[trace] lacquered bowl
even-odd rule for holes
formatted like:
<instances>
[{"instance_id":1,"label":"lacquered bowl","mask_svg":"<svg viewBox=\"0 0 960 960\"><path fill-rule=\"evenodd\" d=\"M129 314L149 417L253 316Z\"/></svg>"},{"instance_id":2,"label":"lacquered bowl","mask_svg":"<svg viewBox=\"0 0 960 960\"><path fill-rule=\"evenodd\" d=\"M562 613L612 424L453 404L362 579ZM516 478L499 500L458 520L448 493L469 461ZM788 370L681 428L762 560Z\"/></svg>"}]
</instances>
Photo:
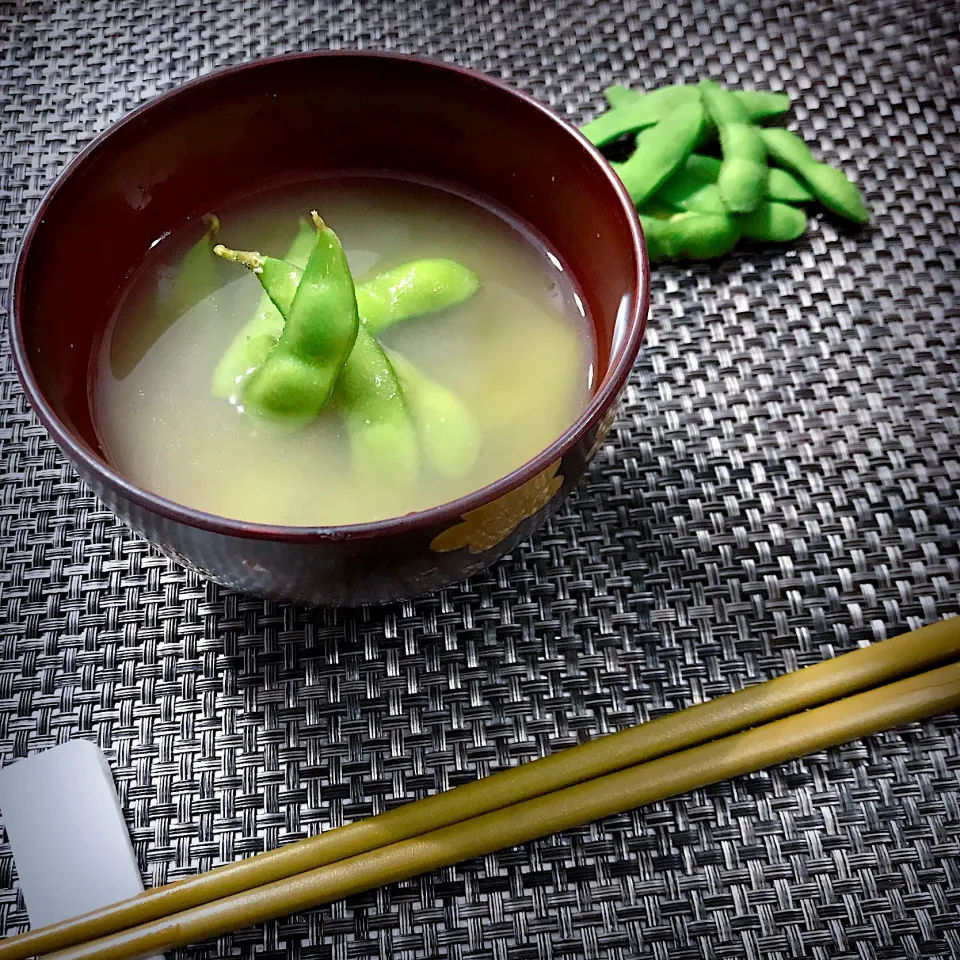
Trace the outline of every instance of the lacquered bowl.
<instances>
[{"instance_id":1,"label":"lacquered bowl","mask_svg":"<svg viewBox=\"0 0 960 960\"><path fill-rule=\"evenodd\" d=\"M640 344L647 312L649 273L640 229L628 196L604 160L577 132L536 101L485 76L441 63L386 53L323 52L264 60L220 71L161 95L111 127L76 158L47 194L25 236L14 276L10 332L22 384L40 419L95 493L124 521L177 561L239 591L324 605L350 605L412 597L466 578L501 556L545 519L576 484L609 427ZM196 511L142 489L118 473L103 455L93 424L89 389L92 352L130 276L158 238L259 184L332 172L385 171L436 180L489 198L532 226L558 251L579 282L595 324L599 348L598 386L585 414L547 449L508 476L466 497L426 511L364 525L316 528L257 525Z\"/></svg>"}]
</instances>

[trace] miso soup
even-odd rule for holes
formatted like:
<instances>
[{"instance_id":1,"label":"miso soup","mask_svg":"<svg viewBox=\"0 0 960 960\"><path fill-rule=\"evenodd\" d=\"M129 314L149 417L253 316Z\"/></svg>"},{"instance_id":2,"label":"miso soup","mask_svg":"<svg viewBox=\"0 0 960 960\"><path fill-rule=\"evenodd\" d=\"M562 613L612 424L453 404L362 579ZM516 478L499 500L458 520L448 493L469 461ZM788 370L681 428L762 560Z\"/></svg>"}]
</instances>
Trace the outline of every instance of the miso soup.
<instances>
[{"instance_id":1,"label":"miso soup","mask_svg":"<svg viewBox=\"0 0 960 960\"><path fill-rule=\"evenodd\" d=\"M468 468L454 476L437 468L421 449L415 483L401 483L389 464L359 479L337 394L311 422L293 424L260 415L245 407L242 382L229 396L215 395L211 380L222 356L262 303L263 289L254 273L212 255L201 263L209 284L201 300L170 310L185 258L196 257L202 223L157 242L111 320L97 357L93 391L97 425L106 454L125 477L166 498L213 514L259 523L304 526L354 524L397 516L454 500L511 472L557 439L585 409L594 383L595 345L592 325L570 273L538 237L498 209L434 186L394 179L353 177L289 187L212 211L219 219L217 242L283 259L298 229L298 219L315 209L340 239L356 285L419 258L448 258L470 269L479 280L479 290L459 304L390 326L377 336L387 355L452 394L469 414L476 429L476 449Z\"/></svg>"}]
</instances>

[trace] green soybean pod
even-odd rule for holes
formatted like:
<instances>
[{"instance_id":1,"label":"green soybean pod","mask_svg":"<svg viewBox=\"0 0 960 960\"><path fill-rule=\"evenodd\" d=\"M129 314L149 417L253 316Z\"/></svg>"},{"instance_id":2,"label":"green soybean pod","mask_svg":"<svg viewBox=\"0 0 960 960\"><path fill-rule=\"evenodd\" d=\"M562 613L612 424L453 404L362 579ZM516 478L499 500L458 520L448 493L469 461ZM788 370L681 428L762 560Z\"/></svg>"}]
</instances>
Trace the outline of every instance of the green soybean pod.
<instances>
[{"instance_id":1,"label":"green soybean pod","mask_svg":"<svg viewBox=\"0 0 960 960\"><path fill-rule=\"evenodd\" d=\"M315 246L304 269L288 312L280 338L261 366L251 375L244 388L244 404L266 415L296 421L309 420L316 416L329 400L341 370L353 348L360 325L353 281L342 245L337 236L314 211L312 215L317 231Z\"/></svg>"},{"instance_id":2,"label":"green soybean pod","mask_svg":"<svg viewBox=\"0 0 960 960\"><path fill-rule=\"evenodd\" d=\"M282 333L285 313L294 295L315 237L315 231L307 225L297 236L288 259L280 260L253 252L235 251L218 244L214 251L220 256L246 266L258 275L264 270L270 275L269 282L262 284L275 298L264 292L254 316L236 335L215 368L213 379L213 394L219 397L237 396L245 381L262 365ZM356 295L361 322L374 336L394 324L422 313L435 312L457 304L473 295L480 286L476 275L466 267L452 260L435 258L415 261L396 267L356 287Z\"/></svg>"},{"instance_id":3,"label":"green soybean pod","mask_svg":"<svg viewBox=\"0 0 960 960\"><path fill-rule=\"evenodd\" d=\"M638 132L659 122L670 111L681 105L697 102L700 96L697 86L670 86L639 95L622 87L608 88L607 94L617 91L614 95L616 106L580 128L581 132L595 145L602 146L625 135ZM766 103L767 99L781 97L786 95L758 93L757 104ZM711 138L714 127L706 125L697 143ZM774 113L759 113L758 116L768 116Z\"/></svg>"},{"instance_id":4,"label":"green soybean pod","mask_svg":"<svg viewBox=\"0 0 960 960\"><path fill-rule=\"evenodd\" d=\"M481 433L478 421L459 397L451 390L423 374L414 364L395 351L387 350L387 357L399 381L407 407L415 426L427 460L439 473L448 478L457 478L467 475L476 463L481 445Z\"/></svg>"},{"instance_id":5,"label":"green soybean pod","mask_svg":"<svg viewBox=\"0 0 960 960\"><path fill-rule=\"evenodd\" d=\"M356 476L365 485L383 485L386 478L388 487L398 492L412 489L419 476L419 450L415 428L405 404L402 388L392 366L383 349L366 329L361 326L353 348L339 376L332 403L341 416L349 438L353 468Z\"/></svg>"},{"instance_id":6,"label":"green soybean pod","mask_svg":"<svg viewBox=\"0 0 960 960\"><path fill-rule=\"evenodd\" d=\"M140 322L134 325L117 325L110 343L109 360L111 372L119 380L128 376L158 339L188 310L215 291L222 280L217 273L218 259L213 255L214 241L220 226L219 220L214 214L207 214L202 219L204 233L183 255L171 277L163 277Z\"/></svg>"},{"instance_id":7,"label":"green soybean pod","mask_svg":"<svg viewBox=\"0 0 960 960\"><path fill-rule=\"evenodd\" d=\"M813 194L798 180L786 171L778 168L769 168L766 195L767 200L794 204L807 202L814 199ZM722 162L715 157L694 153L686 160L685 169L710 182L717 182Z\"/></svg>"},{"instance_id":8,"label":"green soybean pod","mask_svg":"<svg viewBox=\"0 0 960 960\"><path fill-rule=\"evenodd\" d=\"M732 250L740 236L739 228L731 217L724 215L682 212L665 219L640 215L641 223L645 233L649 237L648 250L651 260L659 261L673 259L705 260L720 257Z\"/></svg>"},{"instance_id":9,"label":"green soybean pod","mask_svg":"<svg viewBox=\"0 0 960 960\"><path fill-rule=\"evenodd\" d=\"M804 233L807 223L807 217L804 211L788 204L776 202L763 202L753 211L747 214L737 215L736 220L743 236L754 240L774 242L788 242L796 239Z\"/></svg>"},{"instance_id":10,"label":"green soybean pod","mask_svg":"<svg viewBox=\"0 0 960 960\"><path fill-rule=\"evenodd\" d=\"M718 179L722 163L719 158L692 152L685 162L685 169L707 181L715 183Z\"/></svg>"},{"instance_id":11,"label":"green soybean pod","mask_svg":"<svg viewBox=\"0 0 960 960\"><path fill-rule=\"evenodd\" d=\"M789 110L790 103L788 95L784 93L761 91L732 91L733 95L739 100L746 110L751 122L781 115ZM643 93L631 90L621 85L614 85L604 90L604 95L611 108L618 108L635 103L640 99L662 94L668 98L675 98L670 107L678 105L686 97L693 99L698 89L693 85L672 85Z\"/></svg>"},{"instance_id":12,"label":"green soybean pod","mask_svg":"<svg viewBox=\"0 0 960 960\"><path fill-rule=\"evenodd\" d=\"M615 94L614 99L620 101L617 106L580 127L580 132L594 145L600 147L630 133L636 133L661 121L669 112L686 103L694 103L700 98L695 87L662 87L649 93L636 93L623 87L611 88L605 92L621 89L626 96Z\"/></svg>"},{"instance_id":13,"label":"green soybean pod","mask_svg":"<svg viewBox=\"0 0 960 960\"><path fill-rule=\"evenodd\" d=\"M286 316L290 309L303 273L303 268L290 262L267 256L254 251L237 251L220 244L215 247L215 252L219 257L245 267L259 278L262 289L280 315L280 323L274 341L282 334Z\"/></svg>"},{"instance_id":14,"label":"green soybean pod","mask_svg":"<svg viewBox=\"0 0 960 960\"><path fill-rule=\"evenodd\" d=\"M739 102L745 111L750 123L755 124L763 119L783 113L789 108L789 99L786 94L774 93L762 91L729 91L735 100ZM718 131L715 122L708 112L708 119L703 132L695 147L697 149L716 141Z\"/></svg>"},{"instance_id":15,"label":"green soybean pod","mask_svg":"<svg viewBox=\"0 0 960 960\"><path fill-rule=\"evenodd\" d=\"M725 255L733 249L740 237L740 231L734 219L728 215L704 214L689 212L683 212L675 215L666 222L666 245L671 256L684 259L712 259Z\"/></svg>"},{"instance_id":16,"label":"green soybean pod","mask_svg":"<svg viewBox=\"0 0 960 960\"><path fill-rule=\"evenodd\" d=\"M727 209L736 212L748 212L758 206L765 196L768 177L765 145L758 128L751 124L749 115L738 99L713 81L702 80L700 86L707 111L718 127L723 157L717 183Z\"/></svg>"},{"instance_id":17,"label":"green soybean pod","mask_svg":"<svg viewBox=\"0 0 960 960\"><path fill-rule=\"evenodd\" d=\"M655 263L667 259L667 255L663 247L661 240L664 229L662 225L665 219L655 215L653 211L646 209L638 210L638 216L642 229L649 260Z\"/></svg>"},{"instance_id":18,"label":"green soybean pod","mask_svg":"<svg viewBox=\"0 0 960 960\"><path fill-rule=\"evenodd\" d=\"M419 433L426 457L443 476L458 478L471 470L479 453L480 431L475 418L455 394L430 379L396 352L387 357L371 333L412 315L407 310L424 305L427 294L438 287L425 282L432 277L458 277L459 284L440 284L440 300L431 301L434 310L449 305L452 290L465 297L479 285L468 282L476 276L454 261L413 261L356 288L358 303L362 302L360 331L335 388L333 400L340 411L349 434L355 473L369 481L378 464L387 464L397 472L397 483L406 488L418 474L418 461L410 454L410 436L392 398L395 391L402 394ZM289 311L302 271L290 264L256 254L219 249L218 253L253 270L282 318Z\"/></svg>"},{"instance_id":19,"label":"green soybean pod","mask_svg":"<svg viewBox=\"0 0 960 960\"><path fill-rule=\"evenodd\" d=\"M633 103L641 95L620 84L614 84L604 89L603 94L610 108L615 109L622 106Z\"/></svg>"},{"instance_id":20,"label":"green soybean pod","mask_svg":"<svg viewBox=\"0 0 960 960\"><path fill-rule=\"evenodd\" d=\"M807 185L822 204L834 213L858 223L866 223L871 215L856 187L842 171L816 160L804 141L794 133L780 128L771 128L760 131L770 157L797 174Z\"/></svg>"},{"instance_id":21,"label":"green soybean pod","mask_svg":"<svg viewBox=\"0 0 960 960\"><path fill-rule=\"evenodd\" d=\"M814 199L813 195L808 188L784 169L770 167L768 174L768 180L766 197L768 200L794 204L808 202Z\"/></svg>"},{"instance_id":22,"label":"green soybean pod","mask_svg":"<svg viewBox=\"0 0 960 960\"><path fill-rule=\"evenodd\" d=\"M264 289L261 295L254 315L235 336L214 369L212 381L213 396L225 398L236 396L246 379L262 365L283 331L283 316ZM285 270L289 274L286 286L291 301L300 277L301 272L309 257L316 239L316 230L301 217L297 234L282 260L262 257L260 266L245 264L255 272L264 268ZM215 251L222 257L235 260L245 255L218 245ZM274 281L270 288L278 288Z\"/></svg>"},{"instance_id":23,"label":"green soybean pod","mask_svg":"<svg viewBox=\"0 0 960 960\"><path fill-rule=\"evenodd\" d=\"M663 109L645 98L641 98L636 101L608 111L600 115L594 120L580 127L580 132L596 146L602 146L628 134L636 133L657 123L663 115Z\"/></svg>"},{"instance_id":24,"label":"green soybean pod","mask_svg":"<svg viewBox=\"0 0 960 960\"><path fill-rule=\"evenodd\" d=\"M357 286L355 290L361 324L375 336L396 323L452 307L472 296L479 288L479 280L468 268L456 262L437 258L417 260L401 265ZM299 266L254 252L232 250L218 244L214 251L223 258L243 265L258 275L281 314L279 327L274 338L275 342L283 328L283 316L291 303L303 272Z\"/></svg>"},{"instance_id":25,"label":"green soybean pod","mask_svg":"<svg viewBox=\"0 0 960 960\"><path fill-rule=\"evenodd\" d=\"M480 288L479 278L469 268L453 260L442 258L422 258L391 269L357 286L357 304L360 315L370 333L375 336L391 325L414 316L426 315L444 310L463 302L473 296Z\"/></svg>"},{"instance_id":26,"label":"green soybean pod","mask_svg":"<svg viewBox=\"0 0 960 960\"><path fill-rule=\"evenodd\" d=\"M626 162L612 165L636 205L641 205L649 199L667 178L683 164L690 153L703 128L705 116L701 103L697 100L680 106L673 110L657 125L646 130L638 136L636 150Z\"/></svg>"},{"instance_id":27,"label":"green soybean pod","mask_svg":"<svg viewBox=\"0 0 960 960\"><path fill-rule=\"evenodd\" d=\"M644 92L634 91L620 85L614 85L604 90L604 95L610 107L615 109L643 102L647 104L649 109L656 110L661 116L680 105L698 100L699 96L695 87L683 85L670 85Z\"/></svg>"},{"instance_id":28,"label":"green soybean pod","mask_svg":"<svg viewBox=\"0 0 960 960\"><path fill-rule=\"evenodd\" d=\"M361 324L353 347L342 368L334 389L333 403L340 413L349 437L354 471L364 483L375 483L387 469L396 488L406 490L412 487L419 475L419 452L414 429L404 405L399 381L383 350L368 330ZM219 248L219 255L245 266L256 274L264 290L281 317L281 326L292 307L302 272L297 266L273 258Z\"/></svg>"},{"instance_id":29,"label":"green soybean pod","mask_svg":"<svg viewBox=\"0 0 960 960\"><path fill-rule=\"evenodd\" d=\"M689 211L722 215L726 215L727 210L716 184L702 178L685 166L679 169L665 181L654 195L653 202L661 204L675 211Z\"/></svg>"},{"instance_id":30,"label":"green soybean pod","mask_svg":"<svg viewBox=\"0 0 960 960\"><path fill-rule=\"evenodd\" d=\"M220 228L220 221L216 215L208 214L201 219L205 226L205 232L202 238L189 249L181 261L174 277L173 282L163 299L163 309L168 316L174 319L178 317L214 291L216 287L216 259L213 255L214 240Z\"/></svg>"},{"instance_id":31,"label":"green soybean pod","mask_svg":"<svg viewBox=\"0 0 960 960\"><path fill-rule=\"evenodd\" d=\"M751 90L737 90L732 92L734 96L745 109L752 122L784 114L790 109L790 100L787 93Z\"/></svg>"}]
</instances>

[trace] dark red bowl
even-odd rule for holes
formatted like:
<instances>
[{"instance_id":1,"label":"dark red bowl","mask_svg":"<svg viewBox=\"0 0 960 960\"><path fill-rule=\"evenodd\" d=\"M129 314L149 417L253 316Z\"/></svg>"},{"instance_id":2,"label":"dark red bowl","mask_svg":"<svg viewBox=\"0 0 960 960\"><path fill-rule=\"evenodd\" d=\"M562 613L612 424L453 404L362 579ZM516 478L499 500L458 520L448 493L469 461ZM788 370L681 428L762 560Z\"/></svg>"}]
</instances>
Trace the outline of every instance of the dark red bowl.
<instances>
[{"instance_id":1,"label":"dark red bowl","mask_svg":"<svg viewBox=\"0 0 960 960\"><path fill-rule=\"evenodd\" d=\"M425 593L481 570L531 532L575 485L609 427L641 341L648 307L649 272L640 229L628 196L600 155L579 134L531 98L477 73L413 57L381 53L323 52L258 61L212 74L162 95L115 124L77 157L49 191L26 234L16 266L12 299L11 338L19 375L39 418L99 497L127 523L181 563L238 590L325 605L386 601ZM599 349L598 388L586 412L554 444L512 474L466 497L432 509L381 522L342 527L300 528L259 525L202 513L143 490L119 474L105 458L93 427L89 391L91 353L129 279L156 239L257 184L335 171L385 171L442 181L491 198L547 238L578 279L596 326Z\"/></svg>"}]
</instances>

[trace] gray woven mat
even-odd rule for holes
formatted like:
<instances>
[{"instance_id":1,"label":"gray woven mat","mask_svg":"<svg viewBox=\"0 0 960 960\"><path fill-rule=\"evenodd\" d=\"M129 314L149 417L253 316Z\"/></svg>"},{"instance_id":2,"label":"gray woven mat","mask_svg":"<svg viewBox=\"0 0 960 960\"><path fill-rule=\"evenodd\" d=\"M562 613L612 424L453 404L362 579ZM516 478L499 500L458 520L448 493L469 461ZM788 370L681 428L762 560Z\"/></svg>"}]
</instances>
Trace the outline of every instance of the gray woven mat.
<instances>
[{"instance_id":1,"label":"gray woven mat","mask_svg":"<svg viewBox=\"0 0 960 960\"><path fill-rule=\"evenodd\" d=\"M157 884L381 810L396 799L423 795L960 610L960 371L958 293L958 22L955 4L781 5L650 3L445 2L297 4L276 0L153 2L73 2L0 4L0 287L8 284L19 234L45 188L80 146L146 97L220 65L290 50L353 45L423 52L501 75L581 122L600 108L600 89L615 79L646 85L702 74L789 90L802 131L857 178L877 214L868 230L846 231L827 221L788 248L748 250L715 265L656 268L651 328L616 428L582 488L550 527L482 578L412 603L351 613L311 612L231 595L184 572L125 531L77 481L23 402L5 342L0 357L0 748L3 763L74 737L89 737L107 751L147 882ZM867 958L960 957L960 725L955 715L921 724L221 940L207 947L219 955L314 957L442 957ZM8 846L0 848L0 927L13 933L27 922Z\"/></svg>"}]
</instances>

